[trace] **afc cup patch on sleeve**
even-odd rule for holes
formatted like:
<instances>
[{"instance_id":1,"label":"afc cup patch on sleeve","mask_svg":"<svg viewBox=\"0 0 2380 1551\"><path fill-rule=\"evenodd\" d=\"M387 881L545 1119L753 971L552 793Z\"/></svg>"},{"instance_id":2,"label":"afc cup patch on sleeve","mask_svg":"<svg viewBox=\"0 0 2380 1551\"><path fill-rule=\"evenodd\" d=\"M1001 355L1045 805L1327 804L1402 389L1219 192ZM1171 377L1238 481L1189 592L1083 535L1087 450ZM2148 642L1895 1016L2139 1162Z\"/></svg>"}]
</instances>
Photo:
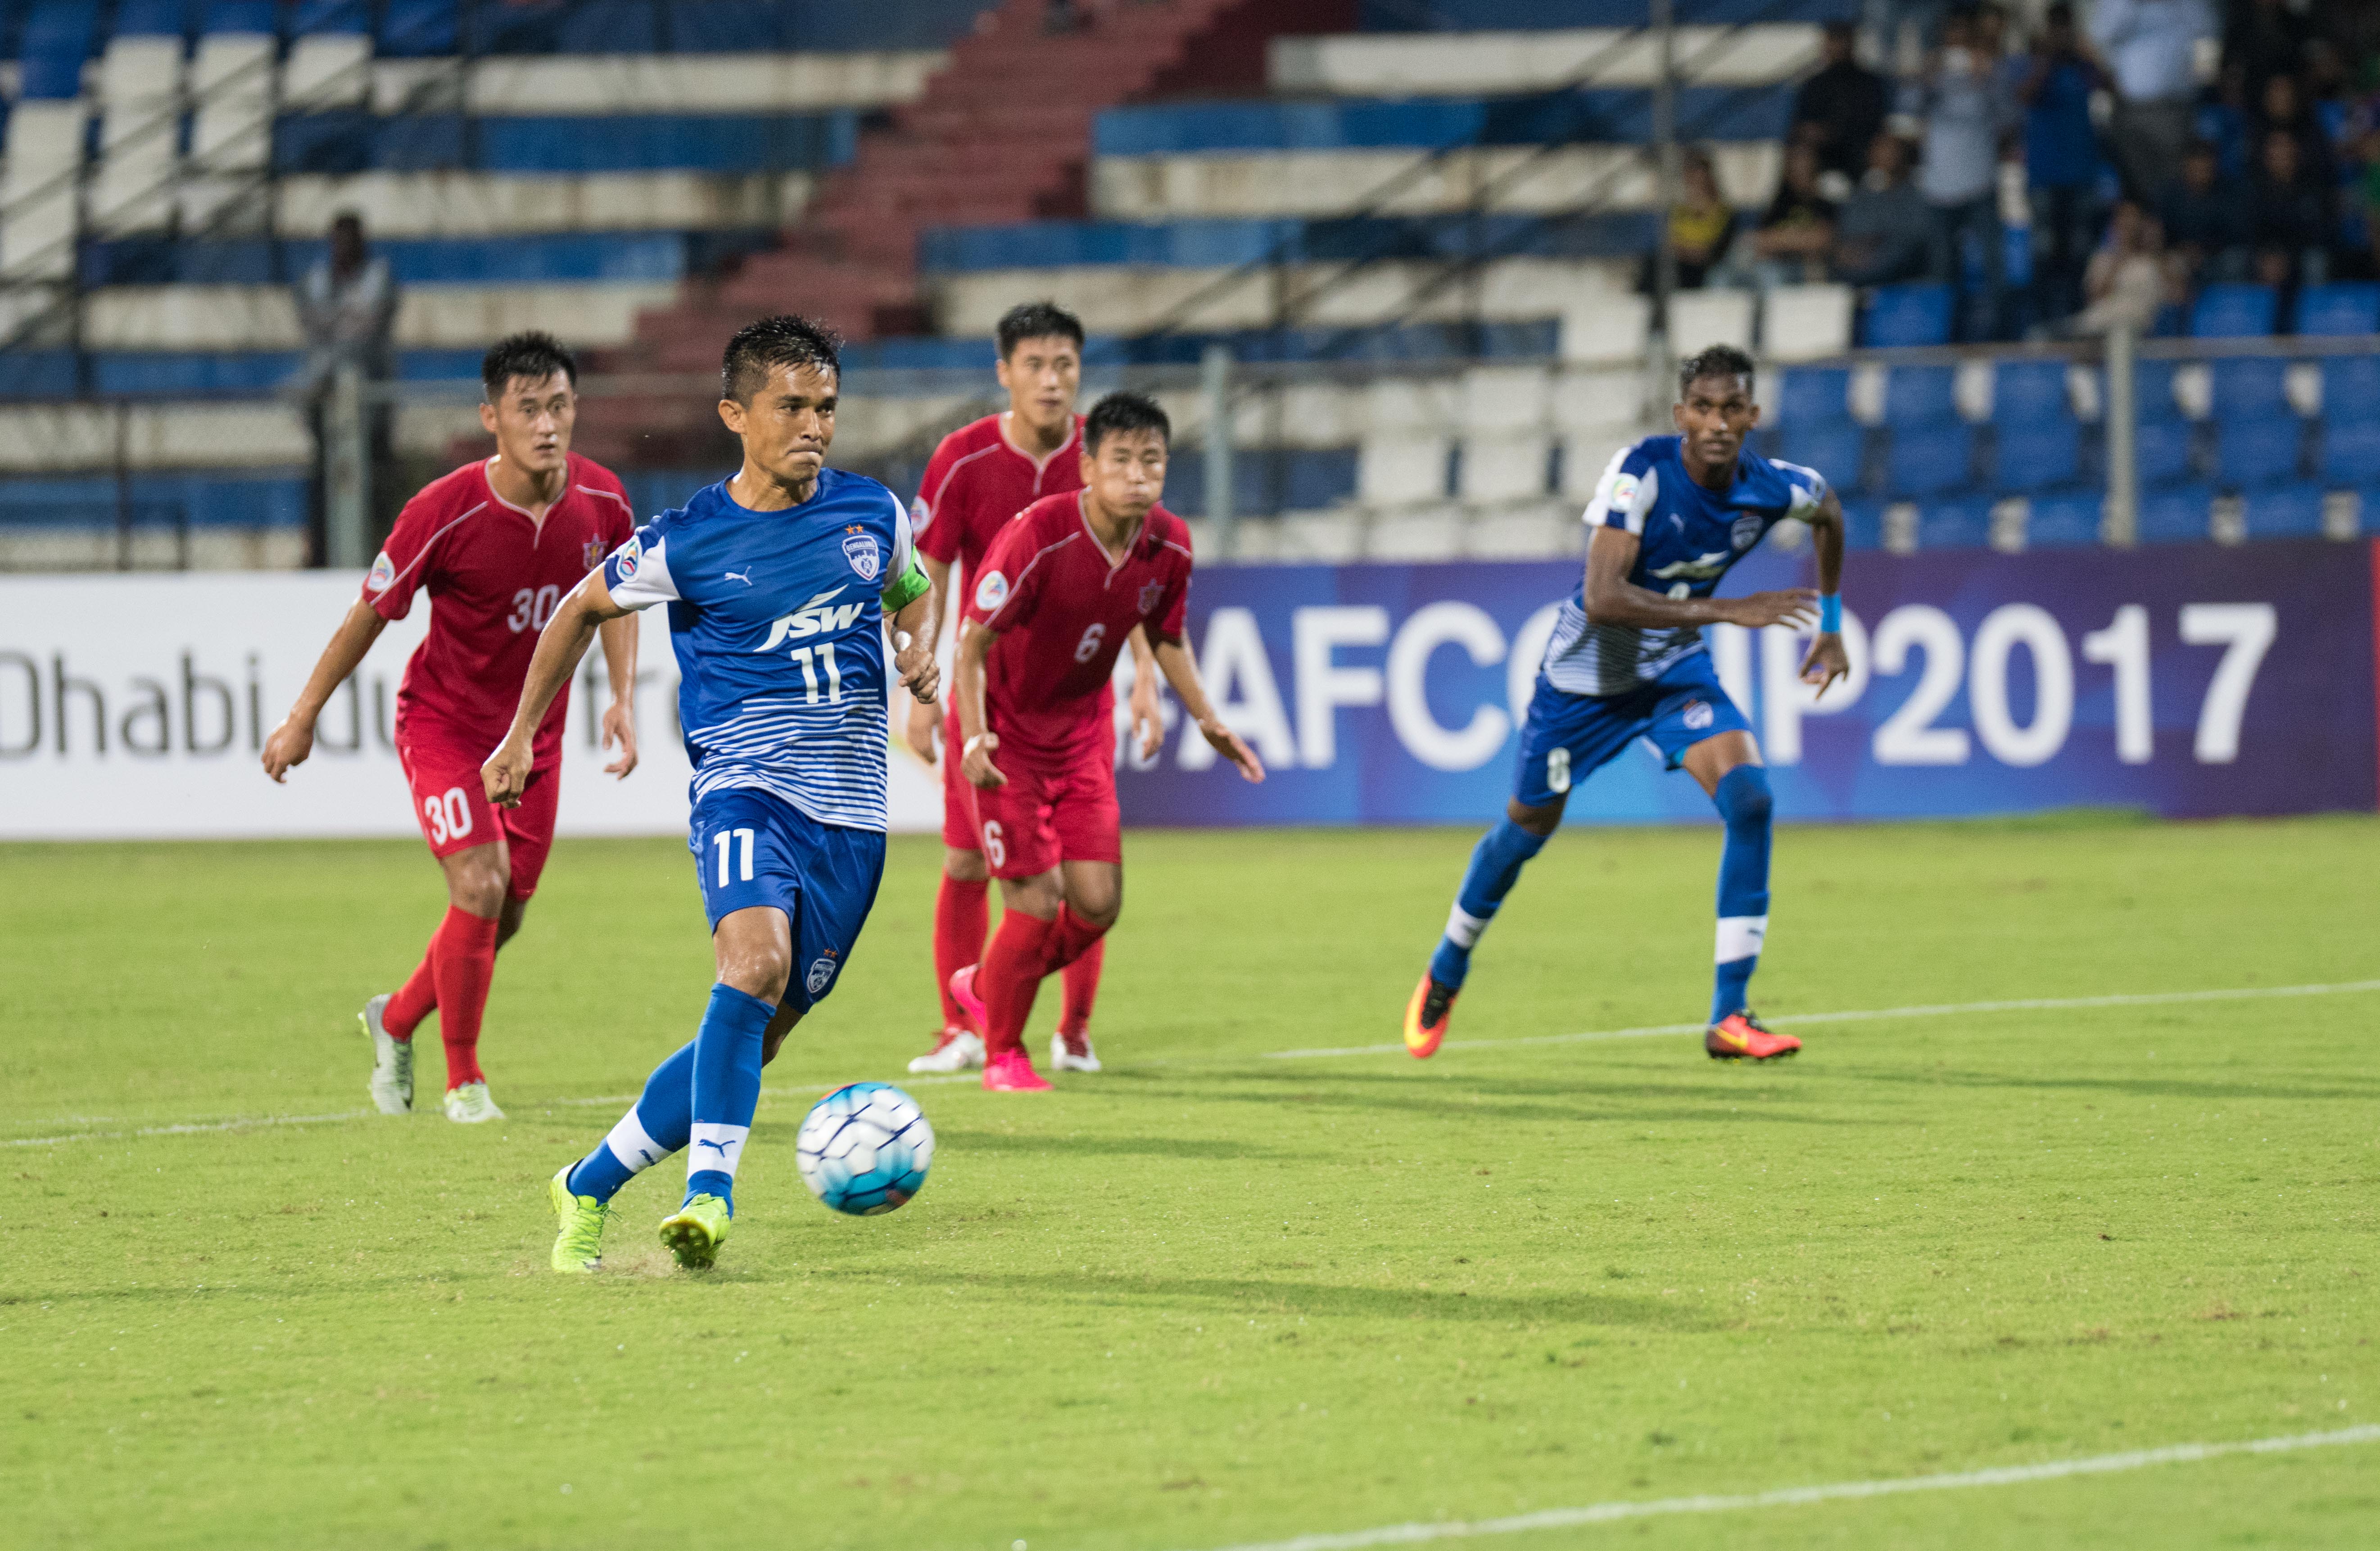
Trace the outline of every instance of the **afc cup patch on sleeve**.
<instances>
[{"instance_id":1,"label":"afc cup patch on sleeve","mask_svg":"<svg viewBox=\"0 0 2380 1551\"><path fill-rule=\"evenodd\" d=\"M848 532L842 541L842 551L862 582L873 583L880 574L881 565L880 547L874 536L864 531Z\"/></svg>"},{"instance_id":2,"label":"afc cup patch on sleeve","mask_svg":"<svg viewBox=\"0 0 2380 1551\"><path fill-rule=\"evenodd\" d=\"M931 508L921 493L912 501L910 511L910 517L913 533L921 533L929 524L933 515Z\"/></svg>"},{"instance_id":3,"label":"afc cup patch on sleeve","mask_svg":"<svg viewBox=\"0 0 2380 1551\"><path fill-rule=\"evenodd\" d=\"M394 583L395 568L390 555L383 550L378 554L368 574L365 583L366 591L376 595L385 591Z\"/></svg>"},{"instance_id":4,"label":"afc cup patch on sleeve","mask_svg":"<svg viewBox=\"0 0 2380 1551\"><path fill-rule=\"evenodd\" d=\"M613 567L617 579L624 582L635 577L641 557L641 546L639 537L633 536L618 550L613 558Z\"/></svg>"},{"instance_id":5,"label":"afc cup patch on sleeve","mask_svg":"<svg viewBox=\"0 0 2380 1551\"><path fill-rule=\"evenodd\" d=\"M1623 473L1614 478L1608 503L1610 508L1617 511L1626 511L1633 508L1641 487L1637 475Z\"/></svg>"},{"instance_id":6,"label":"afc cup patch on sleeve","mask_svg":"<svg viewBox=\"0 0 2380 1551\"><path fill-rule=\"evenodd\" d=\"M978 585L974 595L976 606L987 613L996 612L1005 601L1009 594L1009 582L1000 571L994 570L986 573Z\"/></svg>"}]
</instances>

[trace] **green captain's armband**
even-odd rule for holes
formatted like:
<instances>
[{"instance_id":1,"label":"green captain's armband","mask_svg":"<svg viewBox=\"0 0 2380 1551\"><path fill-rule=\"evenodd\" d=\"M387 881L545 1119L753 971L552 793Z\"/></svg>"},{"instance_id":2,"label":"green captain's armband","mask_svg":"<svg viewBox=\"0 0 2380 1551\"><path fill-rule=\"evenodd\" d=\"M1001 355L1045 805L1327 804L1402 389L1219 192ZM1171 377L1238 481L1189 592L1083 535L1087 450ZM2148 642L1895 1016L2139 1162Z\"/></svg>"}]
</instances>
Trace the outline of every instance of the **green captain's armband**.
<instances>
[{"instance_id":1,"label":"green captain's armband","mask_svg":"<svg viewBox=\"0 0 2380 1551\"><path fill-rule=\"evenodd\" d=\"M888 614L895 612L931 590L931 583L913 551L905 570L892 580L880 594L881 606Z\"/></svg>"}]
</instances>

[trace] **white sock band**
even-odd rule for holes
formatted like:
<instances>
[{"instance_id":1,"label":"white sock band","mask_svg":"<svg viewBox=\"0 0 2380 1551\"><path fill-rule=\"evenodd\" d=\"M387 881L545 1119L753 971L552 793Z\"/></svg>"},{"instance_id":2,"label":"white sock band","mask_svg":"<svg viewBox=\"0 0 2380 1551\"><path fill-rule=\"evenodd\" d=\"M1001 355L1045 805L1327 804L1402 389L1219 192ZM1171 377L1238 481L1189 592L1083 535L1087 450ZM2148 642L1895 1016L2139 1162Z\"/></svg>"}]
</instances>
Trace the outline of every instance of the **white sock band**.
<instances>
[{"instance_id":1,"label":"white sock band","mask_svg":"<svg viewBox=\"0 0 2380 1551\"><path fill-rule=\"evenodd\" d=\"M1719 917L1717 924L1715 963L1724 963L1755 956L1761 951L1769 918L1766 915L1757 916Z\"/></svg>"},{"instance_id":2,"label":"white sock band","mask_svg":"<svg viewBox=\"0 0 2380 1551\"><path fill-rule=\"evenodd\" d=\"M749 1128L746 1126L697 1122L692 1125L687 1156L689 1175L704 1171L722 1171L734 1178Z\"/></svg>"},{"instance_id":3,"label":"white sock band","mask_svg":"<svg viewBox=\"0 0 2380 1551\"><path fill-rule=\"evenodd\" d=\"M1444 936L1467 951L1474 947L1492 918L1473 915L1463 910L1458 903L1451 907Z\"/></svg>"},{"instance_id":4,"label":"white sock band","mask_svg":"<svg viewBox=\"0 0 2380 1551\"><path fill-rule=\"evenodd\" d=\"M667 1157L669 1152L650 1136L640 1123L633 1107L613 1129L607 1136L606 1145L616 1159L634 1175Z\"/></svg>"}]
</instances>

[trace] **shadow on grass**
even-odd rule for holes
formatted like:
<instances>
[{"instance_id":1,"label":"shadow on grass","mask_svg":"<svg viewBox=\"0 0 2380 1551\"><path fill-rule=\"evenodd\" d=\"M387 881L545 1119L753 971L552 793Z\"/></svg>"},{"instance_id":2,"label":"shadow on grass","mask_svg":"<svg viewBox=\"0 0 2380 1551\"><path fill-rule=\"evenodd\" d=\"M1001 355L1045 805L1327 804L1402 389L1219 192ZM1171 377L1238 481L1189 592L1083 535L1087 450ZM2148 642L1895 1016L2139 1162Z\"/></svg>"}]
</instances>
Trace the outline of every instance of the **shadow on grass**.
<instances>
[{"instance_id":1,"label":"shadow on grass","mask_svg":"<svg viewBox=\"0 0 2380 1551\"><path fill-rule=\"evenodd\" d=\"M936 1133L938 1149L999 1153L1156 1157L1199 1160L1327 1161L1322 1155L1309 1152L1293 1152L1224 1139L1153 1136L1072 1135L1035 1134L939 1129Z\"/></svg>"},{"instance_id":2,"label":"shadow on grass","mask_svg":"<svg viewBox=\"0 0 2380 1551\"><path fill-rule=\"evenodd\" d=\"M1157 1301L1186 1309L1213 1308L1244 1315L1265 1313L1346 1319L1384 1319L1610 1326L1702 1331L1719 1327L1698 1308L1681 1303L1569 1289L1548 1290L1538 1293L1475 1292L1412 1287L1368 1287L1244 1278L1113 1274L1070 1271L1044 1273L946 1272L910 1266L901 1271L904 1282L919 1286L945 1286L984 1294L1028 1294L1038 1301L1066 1300L1104 1303ZM837 1272L824 1271L820 1280L839 1280ZM873 1282L881 1273L853 1272Z\"/></svg>"},{"instance_id":3,"label":"shadow on grass","mask_svg":"<svg viewBox=\"0 0 2380 1551\"><path fill-rule=\"evenodd\" d=\"M2331 1075L2326 1085L2294 1086L2259 1081L2215 1082L2147 1077L2116 1078L2019 1075L1965 1071L1935 1070L1931 1071L1872 1071L1863 1074L1863 1080L1922 1087L2006 1088L2026 1090L2059 1090L2143 1097L2183 1097L2218 1102L2273 1101L2348 1101L2370 1103L2380 1099L2380 1080Z\"/></svg>"},{"instance_id":4,"label":"shadow on grass","mask_svg":"<svg viewBox=\"0 0 2380 1551\"><path fill-rule=\"evenodd\" d=\"M1335 1073L1329 1075L1258 1070L1220 1074L1193 1089L1150 1081L1134 1088L1111 1090L1121 1096L1160 1101L1285 1103L1412 1114L1444 1120L1495 1120L1545 1123L1762 1123L1834 1128L1880 1123L1833 1112L1822 1115L1779 1109L1721 1105L1721 1097L1745 1098L1756 1091L1743 1085L1747 1079L1727 1076L1727 1089L1680 1083L1658 1084L1488 1078L1462 1073ZM1781 1088L1793 1078L1767 1079ZM1233 1094L1239 1084L1259 1091Z\"/></svg>"}]
</instances>

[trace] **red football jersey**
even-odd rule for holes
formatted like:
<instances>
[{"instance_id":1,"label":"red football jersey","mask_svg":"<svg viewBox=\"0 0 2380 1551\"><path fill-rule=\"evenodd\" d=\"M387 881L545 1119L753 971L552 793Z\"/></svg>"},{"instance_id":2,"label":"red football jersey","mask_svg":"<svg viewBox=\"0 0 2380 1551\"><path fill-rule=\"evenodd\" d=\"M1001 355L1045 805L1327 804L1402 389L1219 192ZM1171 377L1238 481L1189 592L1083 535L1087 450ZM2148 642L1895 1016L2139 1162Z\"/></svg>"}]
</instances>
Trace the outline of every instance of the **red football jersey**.
<instances>
[{"instance_id":1,"label":"red football jersey","mask_svg":"<svg viewBox=\"0 0 2380 1551\"><path fill-rule=\"evenodd\" d=\"M493 492L483 463L469 464L429 484L407 503L364 583L363 599L386 619L406 618L417 591L427 588L433 601L428 636L407 664L397 699L396 728L416 721L439 734L465 738L492 752L511 724L538 636L562 598L634 532L633 511L620 480L607 469L575 454L568 454L566 489L540 523ZM567 684L539 729L533 749L540 764L557 757L568 699Z\"/></svg>"},{"instance_id":2,"label":"red football jersey","mask_svg":"<svg viewBox=\"0 0 2380 1551\"><path fill-rule=\"evenodd\" d=\"M1151 641L1182 639L1193 560L1187 527L1161 505L1151 510L1121 562L1114 562L1091 530L1077 493L1044 499L1029 507L1002 532L970 588L965 615L998 634L987 659L986 711L990 729L1002 740L998 757L1062 766L1099 749L1112 740L1111 675L1134 624L1144 624Z\"/></svg>"},{"instance_id":3,"label":"red football jersey","mask_svg":"<svg viewBox=\"0 0 2380 1551\"><path fill-rule=\"evenodd\" d=\"M1014 446L1002 432L1005 414L996 414L971 423L945 436L929 461L912 509L912 527L918 550L946 565L955 561L967 582L980 574L984 558L1003 527L1038 499L1080 490L1081 416L1075 417L1073 433L1057 451L1038 461Z\"/></svg>"}]
</instances>

